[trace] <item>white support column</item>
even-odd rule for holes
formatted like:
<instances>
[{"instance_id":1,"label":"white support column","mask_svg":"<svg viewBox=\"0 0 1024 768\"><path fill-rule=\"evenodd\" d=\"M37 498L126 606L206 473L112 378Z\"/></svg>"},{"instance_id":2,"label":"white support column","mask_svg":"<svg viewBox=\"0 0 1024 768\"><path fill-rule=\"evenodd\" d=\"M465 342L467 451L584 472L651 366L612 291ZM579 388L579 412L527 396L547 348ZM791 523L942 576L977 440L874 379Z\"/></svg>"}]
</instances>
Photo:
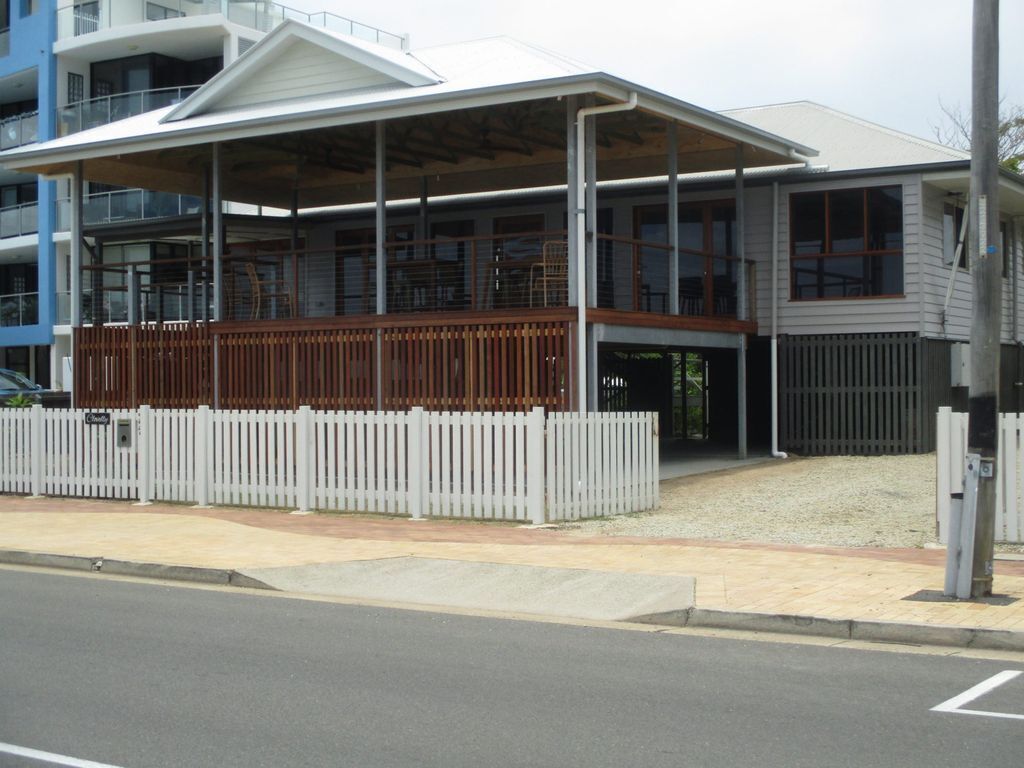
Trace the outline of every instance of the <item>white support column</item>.
<instances>
[{"instance_id":1,"label":"white support column","mask_svg":"<svg viewBox=\"0 0 1024 768\"><path fill-rule=\"evenodd\" d=\"M567 149L566 154L567 176L567 241L568 277L567 284L568 306L575 306L577 302L578 258L579 239L578 234L578 215L580 207L577 185L577 165L579 161L579 150L575 125L577 109L577 98L569 95L566 99L566 139Z\"/></svg>"},{"instance_id":2,"label":"white support column","mask_svg":"<svg viewBox=\"0 0 1024 768\"><path fill-rule=\"evenodd\" d=\"M598 213L597 196L596 115L585 117L584 163L586 198L585 204L586 214L586 267L587 307L597 307L597 217ZM586 327L587 364L586 411L598 411L598 375L597 344L593 324Z\"/></svg>"},{"instance_id":3,"label":"white support column","mask_svg":"<svg viewBox=\"0 0 1024 768\"><path fill-rule=\"evenodd\" d=\"M408 498L409 512L412 519L418 520L423 518L424 500L424 479L422 458L426 453L427 448L423 439L424 433L423 429L424 413L422 406L414 406L408 413L407 449L408 459Z\"/></svg>"},{"instance_id":4,"label":"white support column","mask_svg":"<svg viewBox=\"0 0 1024 768\"><path fill-rule=\"evenodd\" d=\"M30 435L31 489L31 498L39 498L43 496L44 466L43 431L42 405L36 404L31 407Z\"/></svg>"},{"instance_id":5,"label":"white support column","mask_svg":"<svg viewBox=\"0 0 1024 768\"><path fill-rule=\"evenodd\" d=\"M597 163L596 140L596 115L589 115L585 119L584 163L586 198L585 202L586 214L586 247L587 307L597 307L597 266L596 262L597 238Z\"/></svg>"},{"instance_id":6,"label":"white support column","mask_svg":"<svg viewBox=\"0 0 1024 768\"><path fill-rule=\"evenodd\" d=\"M69 288L70 296L70 321L73 328L80 328L82 324L82 305L81 282L83 228L82 205L83 166L81 161L76 163L70 182L70 284Z\"/></svg>"},{"instance_id":7,"label":"white support column","mask_svg":"<svg viewBox=\"0 0 1024 768\"><path fill-rule=\"evenodd\" d=\"M376 252L375 256L376 288L376 314L382 315L387 313L387 254L385 245L387 228L386 227L386 137L384 121L377 121L375 128L375 183L376 205L375 216ZM376 331L375 349L376 386L375 397L376 410L381 410L383 406L383 389L382 332L379 327Z\"/></svg>"},{"instance_id":8,"label":"white support column","mask_svg":"<svg viewBox=\"0 0 1024 768\"><path fill-rule=\"evenodd\" d=\"M735 195L735 239L734 248L737 261L737 320L747 320L747 266L745 262L745 202L743 152L742 144L736 146ZM739 458L746 459L748 450L747 439L747 407L746 336L742 331L738 336L737 365L737 410L738 430L737 434Z\"/></svg>"},{"instance_id":9,"label":"white support column","mask_svg":"<svg viewBox=\"0 0 1024 768\"><path fill-rule=\"evenodd\" d=\"M545 485L545 433L545 416L543 407L534 407L528 415L526 435L527 449L526 483L527 487L527 513L534 525L543 525L546 521L544 497Z\"/></svg>"},{"instance_id":10,"label":"white support column","mask_svg":"<svg viewBox=\"0 0 1024 768\"><path fill-rule=\"evenodd\" d=\"M667 214L668 236L670 248L668 279L668 309L670 314L676 315L680 314L679 293L679 252L678 219L679 202L678 197L678 131L676 122L672 121L668 124L667 136L668 194Z\"/></svg>"},{"instance_id":11,"label":"white support column","mask_svg":"<svg viewBox=\"0 0 1024 768\"><path fill-rule=\"evenodd\" d=\"M375 126L376 130L375 185L376 198L375 219L376 248L375 257L376 281L376 314L383 314L387 313L386 298L387 281L386 262L387 256L385 247L386 235L386 178L385 174L386 152L386 144L385 125L384 121L378 121Z\"/></svg>"},{"instance_id":12,"label":"white support column","mask_svg":"<svg viewBox=\"0 0 1024 768\"><path fill-rule=\"evenodd\" d=\"M220 144L216 142L212 144L212 198L213 211L212 215L213 243L212 255L213 259L213 320L219 322L224 319L223 306L223 265L222 261L223 251L223 211Z\"/></svg>"},{"instance_id":13,"label":"white support column","mask_svg":"<svg viewBox=\"0 0 1024 768\"><path fill-rule=\"evenodd\" d=\"M736 146L735 193L735 256L738 264L737 281L737 320L747 320L747 267L745 261L745 200L744 177L743 148L741 144Z\"/></svg>"},{"instance_id":14,"label":"white support column","mask_svg":"<svg viewBox=\"0 0 1024 768\"><path fill-rule=\"evenodd\" d=\"M430 234L428 211L429 189L428 176L422 176L420 182L420 196L417 225L419 230L416 239L421 240L429 240Z\"/></svg>"}]
</instances>

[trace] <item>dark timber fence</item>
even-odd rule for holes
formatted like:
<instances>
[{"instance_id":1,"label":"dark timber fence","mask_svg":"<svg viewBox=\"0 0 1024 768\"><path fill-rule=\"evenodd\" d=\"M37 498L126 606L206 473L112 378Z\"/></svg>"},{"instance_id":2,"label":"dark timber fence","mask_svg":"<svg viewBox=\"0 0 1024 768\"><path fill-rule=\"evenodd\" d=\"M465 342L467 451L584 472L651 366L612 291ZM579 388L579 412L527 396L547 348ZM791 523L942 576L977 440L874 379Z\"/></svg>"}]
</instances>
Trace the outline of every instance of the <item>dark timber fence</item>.
<instances>
[{"instance_id":1,"label":"dark timber fence","mask_svg":"<svg viewBox=\"0 0 1024 768\"><path fill-rule=\"evenodd\" d=\"M949 345L944 342L919 338L910 333L834 335L782 336L779 343L780 429L783 448L804 455L866 455L916 453L934 450L936 408L947 404L952 396L949 375Z\"/></svg>"}]
</instances>

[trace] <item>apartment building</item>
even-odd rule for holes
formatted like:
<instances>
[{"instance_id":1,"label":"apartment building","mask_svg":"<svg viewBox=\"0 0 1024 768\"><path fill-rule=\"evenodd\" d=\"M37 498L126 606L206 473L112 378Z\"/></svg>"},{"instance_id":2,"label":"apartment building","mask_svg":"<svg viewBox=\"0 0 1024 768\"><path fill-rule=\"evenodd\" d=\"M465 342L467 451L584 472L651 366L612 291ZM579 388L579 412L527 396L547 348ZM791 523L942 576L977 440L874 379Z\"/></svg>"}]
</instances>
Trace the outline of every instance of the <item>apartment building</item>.
<instances>
[{"instance_id":1,"label":"apartment building","mask_svg":"<svg viewBox=\"0 0 1024 768\"><path fill-rule=\"evenodd\" d=\"M310 15L274 3L231 0L89 0L82 2L43 0L2 0L0 19L0 149L4 150L75 134L181 101L289 17L401 49L405 39L326 12ZM67 182L45 182L34 175L0 170L0 367L11 367L56 390L70 388L68 359L71 355L69 238L70 192ZM90 259L101 260L97 250L107 247L111 258L143 260L186 258L191 241L164 230L157 235L143 227L126 230L127 225L199 215L200 197L90 182L83 190L83 223L89 230ZM123 295L101 290L119 282L118 274L97 272L83 294L87 311L108 322L125 321L127 312ZM166 298L167 311L174 311L174 299ZM105 243L105 236L116 237L116 244Z\"/></svg>"}]
</instances>

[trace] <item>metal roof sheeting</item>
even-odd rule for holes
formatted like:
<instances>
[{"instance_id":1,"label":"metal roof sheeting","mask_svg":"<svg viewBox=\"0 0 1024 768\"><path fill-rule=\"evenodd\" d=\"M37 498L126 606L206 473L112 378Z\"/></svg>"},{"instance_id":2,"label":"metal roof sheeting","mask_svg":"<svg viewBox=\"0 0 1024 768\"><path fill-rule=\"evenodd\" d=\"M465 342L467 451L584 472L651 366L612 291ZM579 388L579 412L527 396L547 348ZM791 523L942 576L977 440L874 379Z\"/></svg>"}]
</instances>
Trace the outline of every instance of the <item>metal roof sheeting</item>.
<instances>
[{"instance_id":1,"label":"metal roof sheeting","mask_svg":"<svg viewBox=\"0 0 1024 768\"><path fill-rule=\"evenodd\" d=\"M788 103L730 110L725 110L723 114L769 132L778 134L815 147L820 151L814 163L827 165L830 171L841 171L905 166L969 160L968 153L873 123L810 101Z\"/></svg>"}]
</instances>

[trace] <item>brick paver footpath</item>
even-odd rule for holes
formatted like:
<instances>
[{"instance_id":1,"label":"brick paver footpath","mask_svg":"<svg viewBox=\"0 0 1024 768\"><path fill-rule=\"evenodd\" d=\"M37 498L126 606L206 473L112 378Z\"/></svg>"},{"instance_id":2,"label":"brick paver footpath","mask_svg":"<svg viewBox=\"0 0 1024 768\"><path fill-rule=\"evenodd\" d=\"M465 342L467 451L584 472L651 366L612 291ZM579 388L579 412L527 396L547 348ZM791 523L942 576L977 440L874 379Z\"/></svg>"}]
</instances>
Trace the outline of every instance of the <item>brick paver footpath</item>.
<instances>
[{"instance_id":1,"label":"brick paver footpath","mask_svg":"<svg viewBox=\"0 0 1024 768\"><path fill-rule=\"evenodd\" d=\"M143 507L118 502L0 496L0 549L68 555L101 556L110 559L237 570L336 563L402 557L539 566L628 573L685 575L696 578L696 607L708 609L940 625L1024 632L1024 562L997 561L995 585L1001 604L907 600L914 593L942 591L945 550L895 549L844 549L711 541L569 536L554 530L524 529L505 524L328 515L296 516L283 511L225 508L202 509L161 504Z\"/></svg>"}]
</instances>

